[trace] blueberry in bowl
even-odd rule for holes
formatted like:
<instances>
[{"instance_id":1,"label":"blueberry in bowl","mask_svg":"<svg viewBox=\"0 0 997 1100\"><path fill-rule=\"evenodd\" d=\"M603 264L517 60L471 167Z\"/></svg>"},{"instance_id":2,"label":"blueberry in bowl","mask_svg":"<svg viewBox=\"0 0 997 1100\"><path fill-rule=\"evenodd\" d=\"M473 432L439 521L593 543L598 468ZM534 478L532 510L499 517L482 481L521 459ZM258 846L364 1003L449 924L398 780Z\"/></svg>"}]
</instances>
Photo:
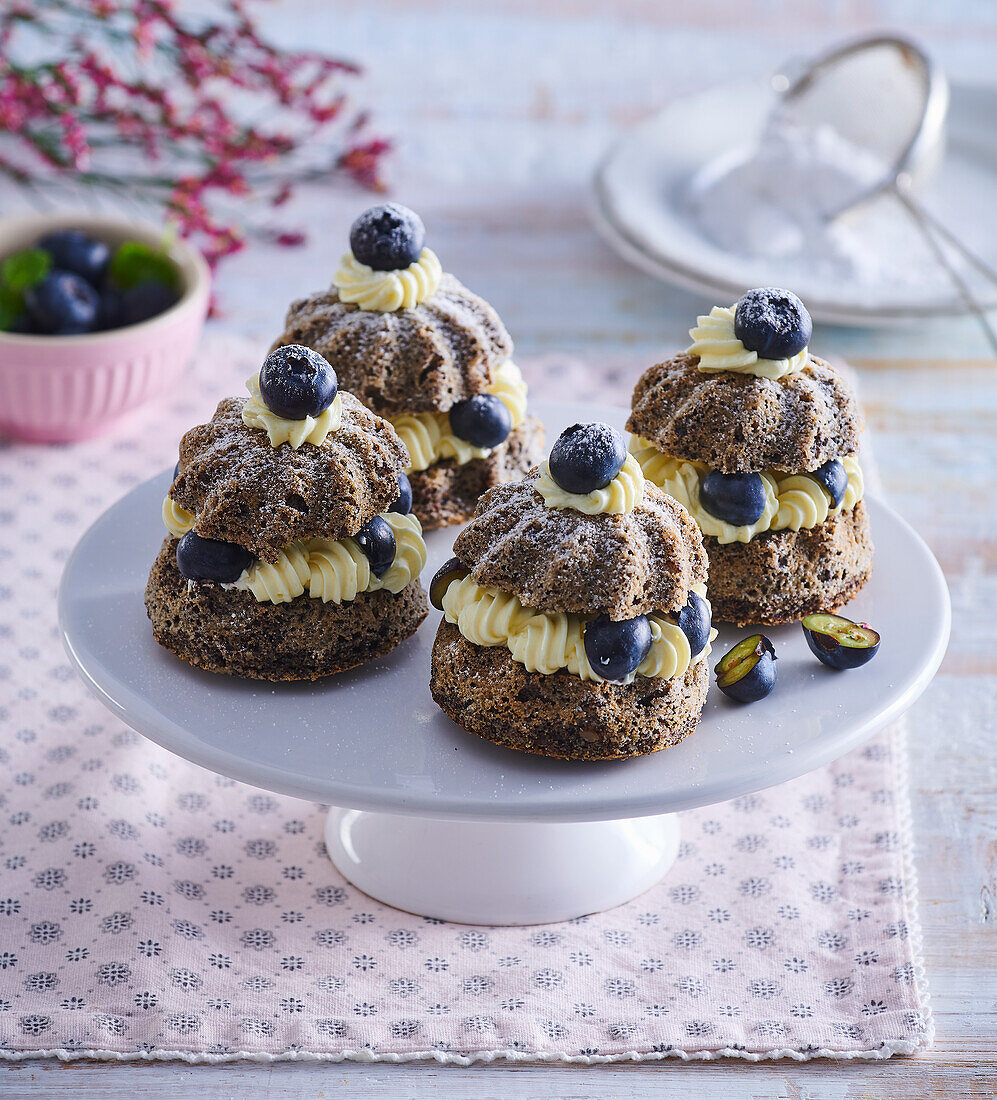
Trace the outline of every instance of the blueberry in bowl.
<instances>
[{"instance_id":1,"label":"blueberry in bowl","mask_svg":"<svg viewBox=\"0 0 997 1100\"><path fill-rule=\"evenodd\" d=\"M746 704L755 702L769 695L775 686L777 675L775 649L770 640L761 633L744 638L725 654L716 667L717 684L721 691L736 703Z\"/></svg>"},{"instance_id":2,"label":"blueberry in bowl","mask_svg":"<svg viewBox=\"0 0 997 1100\"><path fill-rule=\"evenodd\" d=\"M830 613L821 612L808 615L801 621L804 635L811 652L826 666L839 671L857 668L871 661L878 651L881 639L879 633L864 623L856 623L842 616Z\"/></svg>"}]
</instances>

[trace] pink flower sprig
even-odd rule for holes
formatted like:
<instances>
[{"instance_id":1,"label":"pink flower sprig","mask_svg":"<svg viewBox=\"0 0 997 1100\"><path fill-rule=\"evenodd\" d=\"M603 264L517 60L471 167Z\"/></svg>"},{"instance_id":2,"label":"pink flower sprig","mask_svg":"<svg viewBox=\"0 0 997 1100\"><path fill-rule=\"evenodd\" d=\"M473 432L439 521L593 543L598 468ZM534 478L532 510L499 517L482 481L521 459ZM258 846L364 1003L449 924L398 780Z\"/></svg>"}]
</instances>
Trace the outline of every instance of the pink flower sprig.
<instances>
[{"instance_id":1,"label":"pink flower sprig","mask_svg":"<svg viewBox=\"0 0 997 1100\"><path fill-rule=\"evenodd\" d=\"M366 134L366 114L353 106L345 85L360 72L356 65L315 51L281 50L265 41L247 10L246 0L214 0L201 15L181 14L170 0L13 0L0 8L0 175L38 191L58 185L91 188L158 206L185 236L197 239L211 265L242 248L251 232L288 246L305 241L299 230L279 227L248 228L239 207L283 207L300 181L345 176L373 190L383 190L381 170L390 143Z\"/></svg>"}]
</instances>

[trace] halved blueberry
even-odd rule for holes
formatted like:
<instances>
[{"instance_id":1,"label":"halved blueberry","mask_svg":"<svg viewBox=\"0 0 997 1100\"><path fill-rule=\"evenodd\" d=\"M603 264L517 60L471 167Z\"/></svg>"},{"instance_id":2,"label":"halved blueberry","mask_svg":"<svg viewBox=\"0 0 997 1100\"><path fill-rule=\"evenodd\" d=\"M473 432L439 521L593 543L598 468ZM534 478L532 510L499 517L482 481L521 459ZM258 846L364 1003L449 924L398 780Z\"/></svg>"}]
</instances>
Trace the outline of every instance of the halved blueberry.
<instances>
[{"instance_id":1,"label":"halved blueberry","mask_svg":"<svg viewBox=\"0 0 997 1100\"><path fill-rule=\"evenodd\" d=\"M611 681L622 681L635 671L648 654L652 643L650 625L646 616L642 615L621 621L611 620L608 615L603 614L584 625L584 647L590 666L601 678Z\"/></svg>"},{"instance_id":2,"label":"halved blueberry","mask_svg":"<svg viewBox=\"0 0 997 1100\"><path fill-rule=\"evenodd\" d=\"M352 537L369 561L371 572L377 577L383 576L391 566L394 560L396 551L396 541L392 528L382 516L375 516Z\"/></svg>"},{"instance_id":3,"label":"halved blueberry","mask_svg":"<svg viewBox=\"0 0 997 1100\"><path fill-rule=\"evenodd\" d=\"M159 282L146 281L138 284L124 291L120 300L120 325L136 324L157 316L173 306L177 300L177 294L171 287Z\"/></svg>"},{"instance_id":4,"label":"halved blueberry","mask_svg":"<svg viewBox=\"0 0 997 1100\"><path fill-rule=\"evenodd\" d=\"M490 394L478 394L453 406L449 412L450 427L454 435L477 447L490 449L500 445L507 439L512 429L511 415L506 405L497 396Z\"/></svg>"},{"instance_id":5,"label":"halved blueberry","mask_svg":"<svg viewBox=\"0 0 997 1100\"><path fill-rule=\"evenodd\" d=\"M872 659L878 651L881 639L879 634L865 623L858 624L842 616L829 613L814 613L803 618L802 627L809 648L822 663L835 670L845 670L860 667Z\"/></svg>"},{"instance_id":6,"label":"halved blueberry","mask_svg":"<svg viewBox=\"0 0 997 1100\"><path fill-rule=\"evenodd\" d=\"M67 335L87 333L93 330L96 324L99 299L97 291L84 279L75 273L63 270L53 270L40 282L25 291L25 304L38 332L53 335Z\"/></svg>"},{"instance_id":7,"label":"halved blueberry","mask_svg":"<svg viewBox=\"0 0 997 1100\"><path fill-rule=\"evenodd\" d=\"M574 425L565 430L553 445L547 463L553 480L566 492L582 495L605 487L617 476L627 456L625 443L621 434L605 422Z\"/></svg>"},{"instance_id":8,"label":"halved blueberry","mask_svg":"<svg viewBox=\"0 0 997 1100\"><path fill-rule=\"evenodd\" d=\"M373 269L381 271L402 269L418 260L424 246L425 230L422 220L414 211L398 203L387 203L369 208L353 222L350 233L350 246L355 259Z\"/></svg>"},{"instance_id":9,"label":"halved blueberry","mask_svg":"<svg viewBox=\"0 0 997 1100\"><path fill-rule=\"evenodd\" d=\"M268 408L280 417L297 420L310 416L316 417L332 404L338 392L338 380L335 370L319 353L308 347L293 344L276 348L267 356L259 375L260 396Z\"/></svg>"},{"instance_id":10,"label":"halved blueberry","mask_svg":"<svg viewBox=\"0 0 997 1100\"><path fill-rule=\"evenodd\" d=\"M233 583L255 560L249 550L233 543L202 537L190 530L178 542L176 553L177 566L181 574L189 580L222 583Z\"/></svg>"},{"instance_id":11,"label":"halved blueberry","mask_svg":"<svg viewBox=\"0 0 997 1100\"><path fill-rule=\"evenodd\" d=\"M740 703L751 703L765 697L773 690L777 678L775 649L770 640L762 634L754 634L740 641L721 659L715 669L718 687L731 699Z\"/></svg>"},{"instance_id":12,"label":"halved blueberry","mask_svg":"<svg viewBox=\"0 0 997 1100\"><path fill-rule=\"evenodd\" d=\"M812 320L801 300L790 291L773 287L750 290L735 305L734 334L748 350L756 352L760 358L774 360L791 358L807 347L812 335Z\"/></svg>"},{"instance_id":13,"label":"halved blueberry","mask_svg":"<svg viewBox=\"0 0 997 1100\"><path fill-rule=\"evenodd\" d=\"M410 514L412 507L413 497L411 484L407 475L403 472L398 475L399 495L395 501L388 510L395 513L404 514Z\"/></svg>"},{"instance_id":14,"label":"halved blueberry","mask_svg":"<svg viewBox=\"0 0 997 1100\"><path fill-rule=\"evenodd\" d=\"M759 473L745 473L725 474L718 471L710 471L700 483L700 503L712 515L725 522L738 527L751 525L759 519L765 510L766 500L765 484Z\"/></svg>"},{"instance_id":15,"label":"halved blueberry","mask_svg":"<svg viewBox=\"0 0 997 1100\"><path fill-rule=\"evenodd\" d=\"M93 287L98 285L107 267L110 257L109 247L102 241L95 239L77 228L52 231L41 238L35 246L50 253L55 268L72 272L87 280Z\"/></svg>"},{"instance_id":16,"label":"halved blueberry","mask_svg":"<svg viewBox=\"0 0 997 1100\"><path fill-rule=\"evenodd\" d=\"M677 624L689 641L691 657L695 658L705 647L709 640L711 625L711 614L709 604L697 592L690 592L689 601L678 613L676 617Z\"/></svg>"},{"instance_id":17,"label":"halved blueberry","mask_svg":"<svg viewBox=\"0 0 997 1100\"><path fill-rule=\"evenodd\" d=\"M825 488L832 499L833 504L836 508L841 504L848 486L848 475L841 461L837 459L831 459L820 467L809 474Z\"/></svg>"},{"instance_id":18,"label":"halved blueberry","mask_svg":"<svg viewBox=\"0 0 997 1100\"><path fill-rule=\"evenodd\" d=\"M451 557L435 573L430 584L429 595L432 606L438 610L443 610L443 598L448 588L452 582L463 579L469 575L469 570L455 557Z\"/></svg>"}]
</instances>

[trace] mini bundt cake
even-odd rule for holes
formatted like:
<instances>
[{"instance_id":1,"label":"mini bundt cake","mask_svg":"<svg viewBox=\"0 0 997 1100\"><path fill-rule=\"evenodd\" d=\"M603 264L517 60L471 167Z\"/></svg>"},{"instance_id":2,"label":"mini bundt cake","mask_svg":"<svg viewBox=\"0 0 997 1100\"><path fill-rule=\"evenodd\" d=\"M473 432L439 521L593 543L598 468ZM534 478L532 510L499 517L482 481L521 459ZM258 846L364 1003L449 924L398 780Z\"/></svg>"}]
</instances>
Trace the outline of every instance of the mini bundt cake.
<instances>
[{"instance_id":1,"label":"mini bundt cake","mask_svg":"<svg viewBox=\"0 0 997 1100\"><path fill-rule=\"evenodd\" d=\"M808 351L813 324L798 297L778 288L764 288L747 293L733 308L716 307L689 332L694 342L687 352L649 368L636 384L627 428L632 434L630 446L646 477L684 505L701 528L710 561L710 594L716 618L741 625L789 623L816 611L833 611L851 599L870 577L873 551L863 496L863 475L857 456L862 426L855 399L843 376Z\"/></svg>"},{"instance_id":2,"label":"mini bundt cake","mask_svg":"<svg viewBox=\"0 0 997 1100\"><path fill-rule=\"evenodd\" d=\"M435 254L424 246L425 230L417 214L391 202L366 211L351 227L351 251L344 256L329 289L291 304L283 332L274 345L301 344L316 350L332 365L345 387L378 415L389 419L408 450L414 512L427 529L467 521L479 495L493 486L521 476L541 457L544 439L541 422L527 414L527 388L513 360L513 344L494 308L443 271Z\"/></svg>"},{"instance_id":3,"label":"mini bundt cake","mask_svg":"<svg viewBox=\"0 0 997 1100\"><path fill-rule=\"evenodd\" d=\"M321 356L307 348L288 346L271 353L260 372L248 381L249 399L222 399L211 421L188 431L180 443L180 458L161 514L169 533L154 564L144 598L157 642L191 664L204 670L272 681L314 679L350 669L388 652L416 630L428 612L419 576L427 556L418 519L409 513L412 496L404 470L408 454L389 424L339 388L335 372Z\"/></svg>"},{"instance_id":4,"label":"mini bundt cake","mask_svg":"<svg viewBox=\"0 0 997 1100\"><path fill-rule=\"evenodd\" d=\"M605 424L575 425L556 442L549 460L521 481L492 488L480 499L472 520L456 539L453 558L433 577L431 600L444 613L433 648L431 690L439 706L466 730L498 744L536 754L573 759L619 759L653 752L682 740L696 727L706 698L710 644L714 636L706 594L707 560L700 532L684 508L646 481L619 434Z\"/></svg>"}]
</instances>

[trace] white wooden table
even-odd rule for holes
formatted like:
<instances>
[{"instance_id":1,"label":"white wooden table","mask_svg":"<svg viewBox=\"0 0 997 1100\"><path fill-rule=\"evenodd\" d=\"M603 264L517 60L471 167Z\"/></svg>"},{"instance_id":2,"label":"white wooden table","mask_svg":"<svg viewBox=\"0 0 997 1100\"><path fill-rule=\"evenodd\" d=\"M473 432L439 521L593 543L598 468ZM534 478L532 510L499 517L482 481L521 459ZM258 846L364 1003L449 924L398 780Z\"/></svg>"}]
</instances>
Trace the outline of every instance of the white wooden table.
<instances>
[{"instance_id":1,"label":"white wooden table","mask_svg":"<svg viewBox=\"0 0 997 1100\"><path fill-rule=\"evenodd\" d=\"M369 64L371 97L381 122L400 139L393 170L397 197L421 210L444 265L493 302L511 329L522 357L565 352L614 367L619 388L590 396L624 403L634 378L650 362L683 343L690 318L708 302L662 287L618 261L595 236L584 212L588 170L615 132L671 97L721 80L731 72L763 71L790 55L884 23L920 35L961 79L992 79L997 36L997 6L973 0L917 8L930 23L906 22L900 0L871 0L863 5L705 0L698 3L576 0L495 0L478 6L449 0L369 0L365 5L296 0L269 8L266 21L285 41L318 41ZM531 1097L603 1100L646 1097L926 1098L997 1096L997 756L994 713L997 693L997 370L972 322L939 322L904 331L818 330L813 343L822 352L846 357L860 369L862 395L887 493L930 543L947 573L955 605L951 647L937 680L910 715L911 779L926 957L938 1035L935 1048L919 1058L875 1064L658 1064L589 1067L278 1064L223 1066L22 1063L0 1068L0 1097L179 1097L300 1098ZM350 218L370 200L362 193L326 189L305 195L296 210L315 227L306 250L246 253L225 267L220 286L225 325L259 338L261 350L280 324L284 302L328 282Z\"/></svg>"}]
</instances>

